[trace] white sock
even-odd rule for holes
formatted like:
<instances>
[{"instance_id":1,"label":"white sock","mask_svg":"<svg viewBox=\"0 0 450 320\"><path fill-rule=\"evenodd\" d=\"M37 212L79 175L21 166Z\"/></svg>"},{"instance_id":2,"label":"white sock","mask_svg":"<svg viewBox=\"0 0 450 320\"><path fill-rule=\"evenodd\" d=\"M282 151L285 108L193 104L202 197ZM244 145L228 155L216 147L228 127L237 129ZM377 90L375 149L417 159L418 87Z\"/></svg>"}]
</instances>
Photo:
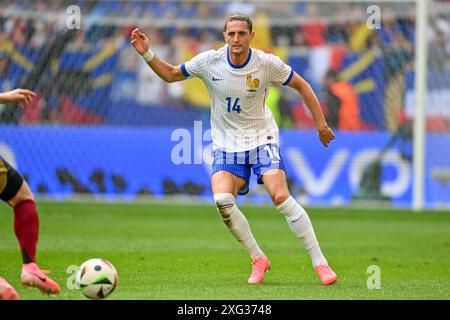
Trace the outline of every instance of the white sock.
<instances>
[{"instance_id":1,"label":"white sock","mask_svg":"<svg viewBox=\"0 0 450 320\"><path fill-rule=\"evenodd\" d=\"M314 230L309 217L303 207L299 204L291 196L282 203L276 206L276 207L285 217L291 230L304 245L309 252L314 267L320 264L327 264L327 261L323 255L315 235Z\"/></svg>"},{"instance_id":2,"label":"white sock","mask_svg":"<svg viewBox=\"0 0 450 320\"><path fill-rule=\"evenodd\" d=\"M243 214L235 204L235 198L232 194L226 193L219 193L214 195L214 199L219 213L221 215L222 219L236 239L243 245L253 259L260 257L265 257L265 255L259 247L251 232L250 227L247 220Z\"/></svg>"}]
</instances>

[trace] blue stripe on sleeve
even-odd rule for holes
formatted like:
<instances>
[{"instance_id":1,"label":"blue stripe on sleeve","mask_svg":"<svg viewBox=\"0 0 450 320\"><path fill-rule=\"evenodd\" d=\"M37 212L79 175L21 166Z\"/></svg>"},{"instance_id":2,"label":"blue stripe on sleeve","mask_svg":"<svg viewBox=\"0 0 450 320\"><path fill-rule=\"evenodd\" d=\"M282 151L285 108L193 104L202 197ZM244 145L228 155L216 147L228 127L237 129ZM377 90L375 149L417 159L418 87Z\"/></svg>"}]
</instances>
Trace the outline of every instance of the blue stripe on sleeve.
<instances>
[{"instance_id":1,"label":"blue stripe on sleeve","mask_svg":"<svg viewBox=\"0 0 450 320\"><path fill-rule=\"evenodd\" d=\"M190 76L186 69L184 62L182 65L181 63L181 69L183 74L186 78Z\"/></svg>"},{"instance_id":2,"label":"blue stripe on sleeve","mask_svg":"<svg viewBox=\"0 0 450 320\"><path fill-rule=\"evenodd\" d=\"M284 83L282 83L283 86L288 85L292 78L294 74L294 71L291 67L291 71L288 78L287 79Z\"/></svg>"}]
</instances>

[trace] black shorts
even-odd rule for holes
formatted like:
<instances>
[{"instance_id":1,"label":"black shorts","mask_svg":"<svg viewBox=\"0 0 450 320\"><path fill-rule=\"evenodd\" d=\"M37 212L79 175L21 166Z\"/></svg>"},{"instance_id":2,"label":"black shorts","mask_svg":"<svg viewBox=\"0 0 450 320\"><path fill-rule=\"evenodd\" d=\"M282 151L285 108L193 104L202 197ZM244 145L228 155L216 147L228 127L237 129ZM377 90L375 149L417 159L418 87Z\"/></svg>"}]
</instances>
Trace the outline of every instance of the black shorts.
<instances>
[{"instance_id":1,"label":"black shorts","mask_svg":"<svg viewBox=\"0 0 450 320\"><path fill-rule=\"evenodd\" d=\"M21 187L23 183L23 179L21 175L7 162L0 156L0 199L1 199L7 202L15 196Z\"/></svg>"}]
</instances>

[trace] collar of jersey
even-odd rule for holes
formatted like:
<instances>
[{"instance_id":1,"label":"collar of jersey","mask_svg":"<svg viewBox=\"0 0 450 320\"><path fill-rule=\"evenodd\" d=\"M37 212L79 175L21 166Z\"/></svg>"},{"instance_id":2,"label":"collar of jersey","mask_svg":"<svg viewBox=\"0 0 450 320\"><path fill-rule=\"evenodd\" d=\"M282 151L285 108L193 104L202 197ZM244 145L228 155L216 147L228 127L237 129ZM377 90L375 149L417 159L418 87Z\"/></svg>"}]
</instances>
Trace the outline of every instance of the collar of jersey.
<instances>
[{"instance_id":1,"label":"collar of jersey","mask_svg":"<svg viewBox=\"0 0 450 320\"><path fill-rule=\"evenodd\" d=\"M239 69L243 68L247 65L251 58L252 54L252 50L253 49L249 48L249 52L248 56L246 60L243 64L239 65L236 65L231 62L229 52L229 48L227 48L227 60L230 66L233 68Z\"/></svg>"}]
</instances>

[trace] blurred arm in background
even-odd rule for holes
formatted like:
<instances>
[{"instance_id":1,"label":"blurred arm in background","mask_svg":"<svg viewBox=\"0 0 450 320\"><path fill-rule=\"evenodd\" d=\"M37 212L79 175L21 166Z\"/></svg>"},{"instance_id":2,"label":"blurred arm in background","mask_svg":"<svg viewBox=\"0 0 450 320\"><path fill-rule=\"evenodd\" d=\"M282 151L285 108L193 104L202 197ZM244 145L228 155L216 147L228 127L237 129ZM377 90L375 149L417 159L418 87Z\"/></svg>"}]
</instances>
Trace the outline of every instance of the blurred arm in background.
<instances>
[{"instance_id":1,"label":"blurred arm in background","mask_svg":"<svg viewBox=\"0 0 450 320\"><path fill-rule=\"evenodd\" d=\"M14 89L16 90L9 91L2 93L0 93L0 103L15 103L23 107L31 102L34 96L35 97L36 95L37 94L29 90L23 89Z\"/></svg>"}]
</instances>

